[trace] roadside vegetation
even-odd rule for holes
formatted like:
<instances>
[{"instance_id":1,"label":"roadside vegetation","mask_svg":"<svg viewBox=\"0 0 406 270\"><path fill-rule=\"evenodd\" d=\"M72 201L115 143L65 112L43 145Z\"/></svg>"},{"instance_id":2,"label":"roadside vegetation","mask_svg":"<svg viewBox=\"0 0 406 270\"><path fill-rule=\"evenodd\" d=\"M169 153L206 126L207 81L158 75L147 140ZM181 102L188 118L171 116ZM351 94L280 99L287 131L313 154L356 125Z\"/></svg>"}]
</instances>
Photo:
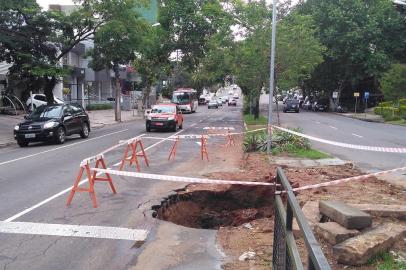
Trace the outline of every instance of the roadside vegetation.
<instances>
[{"instance_id":1,"label":"roadside vegetation","mask_svg":"<svg viewBox=\"0 0 406 270\"><path fill-rule=\"evenodd\" d=\"M406 119L406 98L402 98L404 99L398 99L397 101L381 102L378 106L374 108L374 113L383 117L385 121L390 121L403 123Z\"/></svg>"},{"instance_id":2,"label":"roadside vegetation","mask_svg":"<svg viewBox=\"0 0 406 270\"><path fill-rule=\"evenodd\" d=\"M382 253L369 261L368 263L374 265L376 265L376 269L379 270L390 270L397 269L402 270L406 269L406 259L395 253L384 252L386 253Z\"/></svg>"},{"instance_id":3,"label":"roadside vegetation","mask_svg":"<svg viewBox=\"0 0 406 270\"><path fill-rule=\"evenodd\" d=\"M329 158L330 156L326 154L311 148L308 139L300 137L284 131L277 130L273 130L272 139L272 155L288 155L296 157L311 159L316 159ZM245 152L265 152L267 149L267 135L266 130L250 133L245 136L243 145ZM299 129L291 129L298 132L302 131Z\"/></svg>"}]
</instances>

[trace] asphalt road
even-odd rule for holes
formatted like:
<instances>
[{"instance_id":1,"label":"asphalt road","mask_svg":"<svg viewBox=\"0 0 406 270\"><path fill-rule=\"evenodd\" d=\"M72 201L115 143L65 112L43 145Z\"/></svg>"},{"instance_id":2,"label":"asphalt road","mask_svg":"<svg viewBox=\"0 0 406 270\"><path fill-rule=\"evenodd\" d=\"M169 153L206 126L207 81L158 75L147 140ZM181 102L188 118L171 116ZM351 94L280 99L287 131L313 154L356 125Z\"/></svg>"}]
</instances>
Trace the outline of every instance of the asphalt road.
<instances>
[{"instance_id":1,"label":"asphalt road","mask_svg":"<svg viewBox=\"0 0 406 270\"><path fill-rule=\"evenodd\" d=\"M158 204L176 188L185 187L184 183L170 183L112 176L118 193L113 195L107 184L102 182L96 182L96 191L99 207L93 209L88 194L80 193L76 194L70 207L66 207L67 192L62 192L72 185L79 169L79 164L82 159L97 154L122 140L131 138L145 133L145 123L140 120L105 127L101 129L93 130L89 138L84 140L78 137L71 137L63 146L44 143L32 144L27 149L14 146L0 149L0 220L41 223L107 226L149 230L147 242L140 248L133 247L133 242L125 240L115 240L22 234L0 233L0 269L181 269L220 269L221 255L215 245L215 231L190 229L151 218L150 205ZM185 162L199 157L199 145L193 140L182 142L182 147L178 150L176 161L167 161L168 156L172 143L164 140L144 140L151 167L142 166L142 172L178 175L188 175L199 170L193 167L188 171L177 169ZM238 130L242 129L240 109L224 107L218 110L208 110L204 107L199 107L199 112L185 116L184 130L176 132L183 134L202 134L204 127L217 126L234 126ZM109 167L114 169L122 157L124 148L119 148L106 155ZM165 138L176 134L171 132L154 132L148 135ZM183 254L170 254L184 242L189 244L177 251ZM153 248L155 243L159 243L158 247Z\"/></svg>"},{"instance_id":2,"label":"asphalt road","mask_svg":"<svg viewBox=\"0 0 406 270\"><path fill-rule=\"evenodd\" d=\"M380 123L367 122L342 116L338 114L321 112L316 112L301 110L300 113L279 113L281 126L294 128L300 127L305 134L333 141L361 145L385 147L395 147L406 148L406 127ZM345 160L352 161L360 167L367 171L376 171L401 167L406 166L406 154L385 153L343 148L331 145L315 142L311 142L315 148ZM277 123L277 117L276 112L273 112L274 123ZM280 107L284 106L280 103Z\"/></svg>"}]
</instances>

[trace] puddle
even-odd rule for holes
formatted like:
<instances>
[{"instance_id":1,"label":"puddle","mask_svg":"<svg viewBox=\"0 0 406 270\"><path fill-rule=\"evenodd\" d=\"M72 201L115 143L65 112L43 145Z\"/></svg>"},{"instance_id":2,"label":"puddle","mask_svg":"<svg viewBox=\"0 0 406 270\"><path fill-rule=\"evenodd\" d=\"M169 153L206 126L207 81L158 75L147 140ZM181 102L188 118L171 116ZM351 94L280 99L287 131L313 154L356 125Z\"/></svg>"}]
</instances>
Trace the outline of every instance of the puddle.
<instances>
[{"instance_id":1,"label":"puddle","mask_svg":"<svg viewBox=\"0 0 406 270\"><path fill-rule=\"evenodd\" d=\"M273 189L269 187L259 186L253 186L233 185L228 188L223 188L220 190L200 190L188 191L186 187L184 190L179 190L174 194L162 201L161 205L151 207L154 211L153 216L157 218L190 228L215 229L227 226L238 226L259 218L270 217L273 215L274 207L274 200Z\"/></svg>"}]
</instances>

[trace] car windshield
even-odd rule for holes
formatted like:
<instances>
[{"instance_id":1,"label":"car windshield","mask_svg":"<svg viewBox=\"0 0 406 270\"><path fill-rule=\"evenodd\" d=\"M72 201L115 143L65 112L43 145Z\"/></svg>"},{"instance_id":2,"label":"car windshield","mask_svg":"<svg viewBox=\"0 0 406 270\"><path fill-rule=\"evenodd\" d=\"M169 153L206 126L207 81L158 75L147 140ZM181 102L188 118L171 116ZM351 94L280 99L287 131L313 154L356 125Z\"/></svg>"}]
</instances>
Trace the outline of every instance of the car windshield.
<instances>
[{"instance_id":1,"label":"car windshield","mask_svg":"<svg viewBox=\"0 0 406 270\"><path fill-rule=\"evenodd\" d=\"M188 93L174 93L173 95L172 102L178 104L182 104L189 103L190 101L190 94Z\"/></svg>"},{"instance_id":2,"label":"car windshield","mask_svg":"<svg viewBox=\"0 0 406 270\"><path fill-rule=\"evenodd\" d=\"M151 111L151 113L174 113L175 111L175 107L173 106L155 106Z\"/></svg>"},{"instance_id":3,"label":"car windshield","mask_svg":"<svg viewBox=\"0 0 406 270\"><path fill-rule=\"evenodd\" d=\"M53 119L61 117L62 113L62 106L41 106L34 110L30 116L30 118L34 121L38 121L50 119Z\"/></svg>"}]
</instances>

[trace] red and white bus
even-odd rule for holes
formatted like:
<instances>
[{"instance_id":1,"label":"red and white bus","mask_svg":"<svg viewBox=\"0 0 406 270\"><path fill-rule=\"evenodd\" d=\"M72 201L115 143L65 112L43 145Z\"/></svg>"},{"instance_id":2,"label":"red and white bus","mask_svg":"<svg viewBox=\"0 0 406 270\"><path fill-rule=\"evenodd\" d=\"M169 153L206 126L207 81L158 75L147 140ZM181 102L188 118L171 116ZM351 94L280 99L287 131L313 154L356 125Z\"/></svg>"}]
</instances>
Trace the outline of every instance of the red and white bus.
<instances>
[{"instance_id":1,"label":"red and white bus","mask_svg":"<svg viewBox=\"0 0 406 270\"><path fill-rule=\"evenodd\" d=\"M198 106L198 100L197 91L191 88L180 88L173 92L172 98L172 102L178 105L179 108L184 112L195 113Z\"/></svg>"}]
</instances>

